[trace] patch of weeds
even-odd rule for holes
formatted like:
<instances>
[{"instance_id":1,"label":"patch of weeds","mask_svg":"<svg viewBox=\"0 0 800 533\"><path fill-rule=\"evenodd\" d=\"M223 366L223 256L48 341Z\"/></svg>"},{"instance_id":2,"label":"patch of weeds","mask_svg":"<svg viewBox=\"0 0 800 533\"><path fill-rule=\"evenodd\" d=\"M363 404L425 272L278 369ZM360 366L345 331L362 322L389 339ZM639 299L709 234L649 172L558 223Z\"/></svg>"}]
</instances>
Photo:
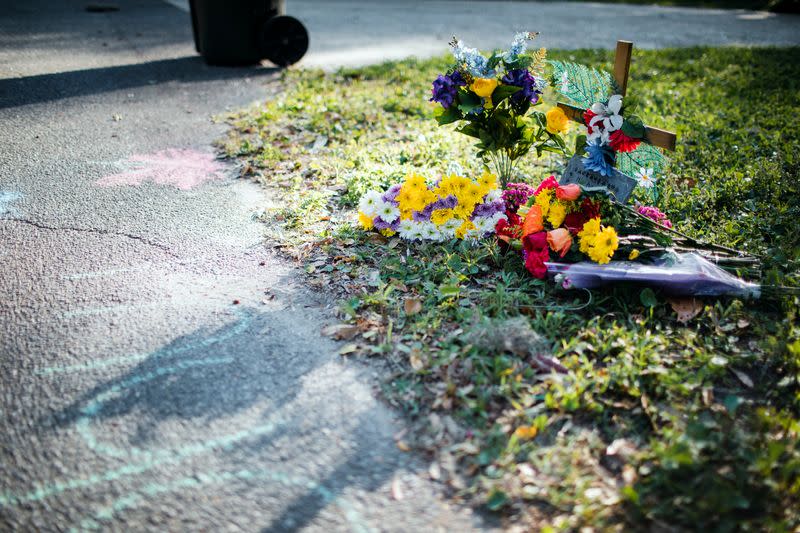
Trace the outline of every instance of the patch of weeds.
<instances>
[{"instance_id":1,"label":"patch of weeds","mask_svg":"<svg viewBox=\"0 0 800 533\"><path fill-rule=\"evenodd\" d=\"M393 375L383 386L387 400L407 412L416 426L405 442L432 455L431 477L441 481L453 495L502 514L512 526L543 531L596 529L609 530L793 530L800 525L800 327L797 298L760 302L725 299L704 301L698 317L681 324L662 294L624 287L592 292L571 291L529 277L517 255L509 255L494 242L409 243L356 229L353 207L364 190L389 185L413 169L433 177L455 160L473 174L481 168L467 138L435 125L427 99L431 80L448 65L448 59L410 60L329 74L289 70L284 76L285 92L255 111L230 117L234 128L220 149L242 159L244 171L271 189L279 205L268 213L268 231L286 252L304 265L310 283L339 297L341 319L350 325L344 356L380 357ZM635 52L630 86L648 123L677 131L680 145L663 185L661 205L679 229L699 238L737 247L764 258L767 283L797 285L800 244L798 178L800 133L793 121L800 110L800 49L694 48ZM603 50L551 51L551 56L610 68L611 54ZM533 184L564 162L547 158L523 161L520 171Z\"/></svg>"}]
</instances>

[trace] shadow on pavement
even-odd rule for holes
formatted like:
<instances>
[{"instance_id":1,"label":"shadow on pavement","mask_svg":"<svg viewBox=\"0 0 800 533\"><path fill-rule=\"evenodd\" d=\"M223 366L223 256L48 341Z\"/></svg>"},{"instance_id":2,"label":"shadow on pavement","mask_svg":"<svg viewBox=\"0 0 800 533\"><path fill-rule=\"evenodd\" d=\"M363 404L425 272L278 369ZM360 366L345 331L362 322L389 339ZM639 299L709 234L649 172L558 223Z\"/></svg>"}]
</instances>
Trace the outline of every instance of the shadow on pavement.
<instances>
[{"instance_id":1,"label":"shadow on pavement","mask_svg":"<svg viewBox=\"0 0 800 533\"><path fill-rule=\"evenodd\" d=\"M0 109L113 91L171 82L187 83L253 77L267 76L276 73L280 69L260 66L246 67L214 67L207 65L199 55L161 60L136 64L72 71L0 80Z\"/></svg>"}]
</instances>

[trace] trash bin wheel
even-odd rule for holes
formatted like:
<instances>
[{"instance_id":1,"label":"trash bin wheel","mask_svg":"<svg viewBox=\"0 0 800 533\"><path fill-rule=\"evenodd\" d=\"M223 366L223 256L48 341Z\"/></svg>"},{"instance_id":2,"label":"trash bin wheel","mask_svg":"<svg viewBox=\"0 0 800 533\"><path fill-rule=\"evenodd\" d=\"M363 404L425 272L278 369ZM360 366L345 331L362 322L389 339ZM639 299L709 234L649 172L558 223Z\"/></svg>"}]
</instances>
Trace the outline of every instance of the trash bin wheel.
<instances>
[{"instance_id":1,"label":"trash bin wheel","mask_svg":"<svg viewBox=\"0 0 800 533\"><path fill-rule=\"evenodd\" d=\"M298 62L307 52L309 44L309 37L306 29L300 21L290 16L276 16L265 21L260 29L258 37L260 50L264 57L279 66L284 67Z\"/></svg>"}]
</instances>

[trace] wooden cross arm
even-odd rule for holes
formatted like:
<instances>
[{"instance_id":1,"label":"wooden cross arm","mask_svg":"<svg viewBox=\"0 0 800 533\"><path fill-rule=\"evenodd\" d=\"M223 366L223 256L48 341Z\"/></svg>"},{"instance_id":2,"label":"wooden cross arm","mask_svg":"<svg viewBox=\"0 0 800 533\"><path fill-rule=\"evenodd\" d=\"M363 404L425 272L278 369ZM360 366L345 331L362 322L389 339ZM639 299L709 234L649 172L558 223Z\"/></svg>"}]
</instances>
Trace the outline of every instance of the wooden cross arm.
<instances>
[{"instance_id":1,"label":"wooden cross arm","mask_svg":"<svg viewBox=\"0 0 800 533\"><path fill-rule=\"evenodd\" d=\"M654 146L669 150L674 151L676 147L677 136L675 133L665 130L648 126L645 126L645 141ZM580 123L584 123L583 116L585 109L562 102L558 102L558 107L562 109L569 118Z\"/></svg>"}]
</instances>

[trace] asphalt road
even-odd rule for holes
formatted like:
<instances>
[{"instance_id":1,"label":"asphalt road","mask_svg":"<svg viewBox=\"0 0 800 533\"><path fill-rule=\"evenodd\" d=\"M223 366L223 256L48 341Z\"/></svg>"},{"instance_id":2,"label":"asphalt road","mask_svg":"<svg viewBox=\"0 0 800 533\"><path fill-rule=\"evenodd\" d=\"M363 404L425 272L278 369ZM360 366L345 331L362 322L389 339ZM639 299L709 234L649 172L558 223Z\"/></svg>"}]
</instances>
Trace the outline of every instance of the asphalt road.
<instances>
[{"instance_id":1,"label":"asphalt road","mask_svg":"<svg viewBox=\"0 0 800 533\"><path fill-rule=\"evenodd\" d=\"M442 499L440 487L428 479L423 459L400 451L393 440L404 422L374 396L376 376L336 355L337 345L318 334L332 320L329 301L304 289L295 269L262 246L262 229L251 215L270 201L257 186L235 178L235 169L214 159L211 144L226 128L210 117L262 100L281 87L275 71L265 67L239 69L207 67L194 53L187 13L157 0L121 0L118 12L88 13L79 1L9 0L0 4L0 530L169 530L464 531L492 526ZM440 53L451 31L493 47L511 13L527 13L552 35L541 43L565 45L565 36L579 36L576 46L611 45L616 37L642 37L647 46L717 42L797 43L796 19L744 13L689 12L593 5L585 9L626 14L605 31L573 32L575 14L592 19L575 4L484 2L377 3L289 1L289 10L309 23L313 49L305 63L332 66L414 53ZM635 19L658 25L631 36ZM462 15L444 18L458 6Z\"/></svg>"},{"instance_id":2,"label":"asphalt road","mask_svg":"<svg viewBox=\"0 0 800 533\"><path fill-rule=\"evenodd\" d=\"M261 226L251 215L268 201L257 186L234 178L236 170L213 160L211 144L226 128L210 117L266 98L277 87L275 70L208 68L193 52L188 15L165 3L152 0L124 1L117 13L86 13L83 2L5 1L0 8L0 342L0 530L76 530L347 531L471 529L481 524L468 512L444 502L421 460L398 449L393 438L404 426L373 394L379 379L337 355L338 346L318 334L332 320L329 303L304 289L294 268L264 249Z\"/></svg>"}]
</instances>

